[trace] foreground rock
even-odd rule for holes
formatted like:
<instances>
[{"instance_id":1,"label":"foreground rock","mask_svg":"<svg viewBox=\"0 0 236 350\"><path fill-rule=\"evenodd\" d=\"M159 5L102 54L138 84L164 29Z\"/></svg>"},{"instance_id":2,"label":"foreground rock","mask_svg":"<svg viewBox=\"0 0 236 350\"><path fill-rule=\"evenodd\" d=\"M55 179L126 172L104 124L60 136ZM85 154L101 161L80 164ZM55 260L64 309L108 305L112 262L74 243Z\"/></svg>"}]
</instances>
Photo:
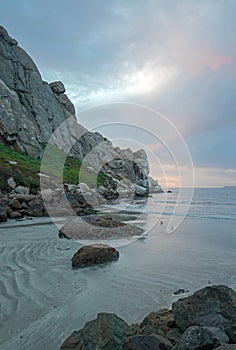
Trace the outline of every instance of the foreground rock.
<instances>
[{"instance_id":1,"label":"foreground rock","mask_svg":"<svg viewBox=\"0 0 236 350\"><path fill-rule=\"evenodd\" d=\"M114 314L108 313L101 313L97 315L97 319L87 322L85 326L81 330L73 332L71 336L62 344L61 350L67 350L71 349L78 350L97 350L101 349L114 350L122 350L123 339L129 335L129 326L125 321L118 317Z\"/></svg>"},{"instance_id":2,"label":"foreground rock","mask_svg":"<svg viewBox=\"0 0 236 350\"><path fill-rule=\"evenodd\" d=\"M227 286L221 285L216 286L206 287L198 291L191 296L179 300L172 305L172 309L176 323L180 330L184 332L189 326L197 325L202 326L215 326L226 332L229 336L231 341L235 341L236 308L236 292Z\"/></svg>"},{"instance_id":3,"label":"foreground rock","mask_svg":"<svg viewBox=\"0 0 236 350\"><path fill-rule=\"evenodd\" d=\"M143 350L147 349L164 350L170 350L172 349L172 345L170 341L169 341L165 338L159 335L153 334L149 335L144 335L132 336L125 339L123 347L123 350Z\"/></svg>"},{"instance_id":4,"label":"foreground rock","mask_svg":"<svg viewBox=\"0 0 236 350\"><path fill-rule=\"evenodd\" d=\"M204 326L192 326L188 328L187 328L182 337L178 346L178 350L190 350L209 349L214 349L218 346L223 344L228 343L229 339L227 335L220 329L216 327Z\"/></svg>"},{"instance_id":5,"label":"foreground rock","mask_svg":"<svg viewBox=\"0 0 236 350\"><path fill-rule=\"evenodd\" d=\"M83 218L76 218L71 221L67 223L60 229L59 233L59 237L63 238L87 240L107 239L114 238L125 238L135 236L139 236L143 234L144 230L138 227L128 224L127 224L114 220L110 217L100 217L95 215L91 215Z\"/></svg>"},{"instance_id":6,"label":"foreground rock","mask_svg":"<svg viewBox=\"0 0 236 350\"><path fill-rule=\"evenodd\" d=\"M206 287L198 291L191 296L180 300L173 304L173 310L163 309L151 313L144 318L140 325L136 324L128 326L126 322L117 317L116 315L103 313L98 315L97 319L86 323L83 329L73 333L62 345L61 350L67 350L71 349L80 350L165 350L211 350L215 349L222 350L236 350L236 345L234 340L229 336L228 327L232 330L235 325L235 313L236 309L235 302L235 291L228 287L220 285L214 286ZM217 320L218 326L214 326L209 322L215 322Z\"/></svg>"},{"instance_id":7,"label":"foreground rock","mask_svg":"<svg viewBox=\"0 0 236 350\"><path fill-rule=\"evenodd\" d=\"M84 246L77 251L72 258L72 267L77 267L75 268L81 267L85 267L89 266L103 263L118 260L119 258L119 253L116 249L105 244L94 244L92 245Z\"/></svg>"},{"instance_id":8,"label":"foreground rock","mask_svg":"<svg viewBox=\"0 0 236 350\"><path fill-rule=\"evenodd\" d=\"M161 309L156 312L152 312L146 316L140 325L141 330L142 328L142 332L147 332L147 327L150 327L153 332L157 334L159 334L165 336L170 329L175 327L175 323L173 314L172 314L171 310L165 309Z\"/></svg>"}]
</instances>

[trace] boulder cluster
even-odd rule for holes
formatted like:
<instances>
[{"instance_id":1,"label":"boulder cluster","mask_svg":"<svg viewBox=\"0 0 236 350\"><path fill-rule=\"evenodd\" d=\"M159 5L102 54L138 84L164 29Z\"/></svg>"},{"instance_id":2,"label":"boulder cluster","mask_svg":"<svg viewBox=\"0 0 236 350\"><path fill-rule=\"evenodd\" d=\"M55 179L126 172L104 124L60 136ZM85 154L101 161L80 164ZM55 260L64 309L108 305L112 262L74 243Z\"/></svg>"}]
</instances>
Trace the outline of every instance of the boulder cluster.
<instances>
[{"instance_id":1,"label":"boulder cluster","mask_svg":"<svg viewBox=\"0 0 236 350\"><path fill-rule=\"evenodd\" d=\"M65 216L70 214L79 216L86 215L95 214L95 210L87 201L83 195L83 193L78 184L77 191L62 188L58 188L54 190L49 189L35 194L29 194L29 189L25 187L21 186L16 187L12 192L6 195L0 194L0 222L8 221L6 219L21 219L27 217L38 217L51 215L52 216ZM94 193L89 190L86 194L87 199L89 195L92 201ZM80 185L83 187L84 183Z\"/></svg>"},{"instance_id":2,"label":"boulder cluster","mask_svg":"<svg viewBox=\"0 0 236 350\"><path fill-rule=\"evenodd\" d=\"M135 324L129 325L122 319L116 315L111 313L99 313L96 319L86 323L84 327L78 331L73 332L65 341L60 348L62 350L90 350L94 349L99 350L174 350L236 350L236 292L232 289L223 285L216 286L208 286L196 292L192 295L174 302L171 310L163 309L153 312L146 316L140 324Z\"/></svg>"}]
</instances>

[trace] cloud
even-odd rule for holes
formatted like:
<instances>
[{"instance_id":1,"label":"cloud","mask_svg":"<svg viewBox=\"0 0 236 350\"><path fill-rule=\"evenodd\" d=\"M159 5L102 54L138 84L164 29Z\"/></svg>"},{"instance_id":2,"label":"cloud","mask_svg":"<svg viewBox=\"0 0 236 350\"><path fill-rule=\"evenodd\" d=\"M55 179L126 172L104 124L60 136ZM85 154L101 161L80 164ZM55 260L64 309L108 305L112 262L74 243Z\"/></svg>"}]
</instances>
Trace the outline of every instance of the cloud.
<instances>
[{"instance_id":1,"label":"cloud","mask_svg":"<svg viewBox=\"0 0 236 350\"><path fill-rule=\"evenodd\" d=\"M67 92L79 111L98 104L120 101L143 104L160 111L173 122L184 137L191 151L194 163L199 167L216 168L235 168L235 124L236 106L235 102L236 88L236 50L235 41L236 23L235 18L236 4L234 0L216 0L196 1L192 0L160 1L150 0L112 1L102 0L86 1L71 0L67 2L52 0L26 0L22 1L8 0L1 5L1 13L2 23L35 60L45 81L62 80L67 88ZM167 137L169 146L175 145L175 139L171 133ZM159 131L156 123L150 121L149 130ZM102 115L96 115L96 124L105 120ZM117 115L111 113L109 121L116 121ZM156 143L146 138L143 142L147 145ZM82 117L81 122L88 126L90 121ZM109 130L107 137L113 133ZM136 120L145 116L139 115Z\"/></svg>"}]
</instances>

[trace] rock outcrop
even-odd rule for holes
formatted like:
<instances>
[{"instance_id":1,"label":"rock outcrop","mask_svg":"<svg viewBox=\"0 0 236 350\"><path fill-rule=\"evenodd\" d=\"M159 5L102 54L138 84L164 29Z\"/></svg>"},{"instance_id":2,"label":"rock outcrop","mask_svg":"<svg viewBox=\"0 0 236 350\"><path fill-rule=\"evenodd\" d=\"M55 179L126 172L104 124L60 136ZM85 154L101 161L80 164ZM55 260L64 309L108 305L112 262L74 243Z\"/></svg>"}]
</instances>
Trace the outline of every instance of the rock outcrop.
<instances>
[{"instance_id":1,"label":"rock outcrop","mask_svg":"<svg viewBox=\"0 0 236 350\"><path fill-rule=\"evenodd\" d=\"M110 217L101 217L94 215L90 215L82 218L75 218L71 220L61 227L59 233L59 238L64 238L84 240L90 240L111 239L128 238L134 236L140 236L145 232L142 228L115 220Z\"/></svg>"},{"instance_id":2,"label":"rock outcrop","mask_svg":"<svg viewBox=\"0 0 236 350\"><path fill-rule=\"evenodd\" d=\"M129 326L125 321L118 317L114 314L108 313L101 313L97 315L97 319L87 322L83 329L73 333L62 345L61 350L67 350L71 349L78 350L92 350L99 349L122 350L122 344L125 337L129 335Z\"/></svg>"},{"instance_id":3,"label":"rock outcrop","mask_svg":"<svg viewBox=\"0 0 236 350\"><path fill-rule=\"evenodd\" d=\"M147 349L152 350L211 350L215 349L220 350L231 350L236 349L236 341L233 340L228 333L228 326L235 325L235 296L236 292L226 286L218 285L203 288L187 298L181 299L172 305L173 310L163 309L151 313L145 317L141 325L135 324L128 326L126 322L122 320L113 314L99 314L95 320L89 322L80 330L73 333L67 339L62 346L61 350L73 349L78 350L90 350L95 349L100 350L104 349L109 350L143 350ZM214 326L214 321L218 318L218 326ZM213 325L208 323L213 321Z\"/></svg>"},{"instance_id":4,"label":"rock outcrop","mask_svg":"<svg viewBox=\"0 0 236 350\"><path fill-rule=\"evenodd\" d=\"M1 61L0 70L0 143L18 151L24 152L36 158L40 158L52 134L63 124L63 129L58 131L57 136L50 140L69 155L84 160L97 171L103 170L110 174L113 179L127 179L137 186L132 188L134 195L146 196L149 191L149 181L148 177L149 169L147 156L144 150L133 152L129 149L125 150L113 147L111 142L107 140L98 132L92 133L76 122L74 106L65 93L66 89L61 81L56 81L49 84L42 80L40 73L34 62L29 56L18 44L16 40L10 37L4 28L0 25L0 57ZM104 186L116 193L116 185L112 190L110 182Z\"/></svg>"},{"instance_id":5,"label":"rock outcrop","mask_svg":"<svg viewBox=\"0 0 236 350\"><path fill-rule=\"evenodd\" d=\"M233 342L235 340L236 308L236 292L227 286L221 285L217 286L212 286L206 287L198 291L191 296L179 300L171 306L177 326L181 331L185 331L188 327L196 325L203 326L212 326L217 327L226 332Z\"/></svg>"},{"instance_id":6,"label":"rock outcrop","mask_svg":"<svg viewBox=\"0 0 236 350\"><path fill-rule=\"evenodd\" d=\"M72 267L81 268L87 267L88 266L100 264L117 260L119 259L119 252L114 248L106 244L91 244L93 245L84 246L79 249L74 255L72 258Z\"/></svg>"}]
</instances>

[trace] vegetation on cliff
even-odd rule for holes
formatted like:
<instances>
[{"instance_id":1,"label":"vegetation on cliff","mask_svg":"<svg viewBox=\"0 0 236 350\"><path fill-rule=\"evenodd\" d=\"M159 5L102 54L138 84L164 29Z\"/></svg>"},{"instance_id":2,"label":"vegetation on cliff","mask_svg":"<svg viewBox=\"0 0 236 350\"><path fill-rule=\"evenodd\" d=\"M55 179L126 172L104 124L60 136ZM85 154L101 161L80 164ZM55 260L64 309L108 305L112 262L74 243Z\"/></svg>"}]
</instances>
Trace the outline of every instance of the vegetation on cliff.
<instances>
[{"instance_id":1,"label":"vegetation on cliff","mask_svg":"<svg viewBox=\"0 0 236 350\"><path fill-rule=\"evenodd\" d=\"M11 176L18 185L29 187L31 192L35 192L39 189L40 181L39 172L40 174L41 161L40 159L36 159L24 153L18 152L6 146L0 144L0 190L3 192L8 192L10 188L7 181ZM67 157L65 163L63 176L64 178L64 182L78 184L79 182L79 172L81 164L80 160L75 158ZM108 176L100 171L97 178L97 186L103 185ZM48 160L49 169L47 169L52 176L56 177L58 172L58 168L54 166L50 167L50 164L55 164L55 162L50 163L50 158ZM64 153L55 147L51 153L51 157L64 157ZM88 186L93 182L92 180L93 176L90 171L85 169L86 173L86 178Z\"/></svg>"}]
</instances>

